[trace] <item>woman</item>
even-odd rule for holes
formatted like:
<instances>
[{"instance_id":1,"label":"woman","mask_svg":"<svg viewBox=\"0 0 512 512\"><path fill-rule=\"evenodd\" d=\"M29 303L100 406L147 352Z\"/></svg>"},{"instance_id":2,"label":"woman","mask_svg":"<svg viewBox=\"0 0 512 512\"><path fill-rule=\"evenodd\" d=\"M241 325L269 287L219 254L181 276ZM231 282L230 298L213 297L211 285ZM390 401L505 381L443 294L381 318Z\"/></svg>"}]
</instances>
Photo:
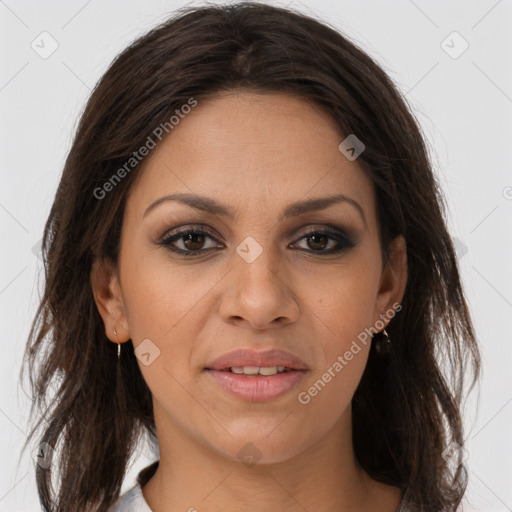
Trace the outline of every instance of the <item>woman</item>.
<instances>
[{"instance_id":1,"label":"woman","mask_svg":"<svg viewBox=\"0 0 512 512\"><path fill-rule=\"evenodd\" d=\"M253 3L185 9L135 42L118 56L95 88L82 116L45 229L43 241L46 275L45 291L30 334L25 361L33 382L34 410L44 409L29 439L38 431L43 456L36 470L38 490L45 511L99 511L240 510L453 511L460 504L466 485L461 404L467 390L466 369L471 364L473 385L480 371L479 355L450 236L445 225L443 202L418 125L392 82L370 57L329 26L290 10ZM119 497L128 462L143 433L159 448L159 459L139 474L137 485ZM47 409L48 385L58 378L54 403ZM52 477L60 484L54 493Z\"/></svg>"}]
</instances>

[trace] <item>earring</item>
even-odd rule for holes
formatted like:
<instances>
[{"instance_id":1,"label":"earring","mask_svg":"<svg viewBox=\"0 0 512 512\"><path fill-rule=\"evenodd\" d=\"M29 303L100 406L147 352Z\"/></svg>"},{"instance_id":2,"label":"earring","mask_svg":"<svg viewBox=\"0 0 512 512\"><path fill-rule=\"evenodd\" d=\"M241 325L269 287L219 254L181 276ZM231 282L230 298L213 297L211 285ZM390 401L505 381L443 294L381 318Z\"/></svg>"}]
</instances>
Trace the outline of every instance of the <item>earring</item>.
<instances>
[{"instance_id":1,"label":"earring","mask_svg":"<svg viewBox=\"0 0 512 512\"><path fill-rule=\"evenodd\" d=\"M121 345L119 342L120 341L117 341L118 345L118 353L117 351L118 360L120 359ZM118 335L116 329L117 328L112 328L117 340Z\"/></svg>"},{"instance_id":2,"label":"earring","mask_svg":"<svg viewBox=\"0 0 512 512\"><path fill-rule=\"evenodd\" d=\"M383 355L388 354L391 350L391 340L385 328L381 333L383 337L377 340L375 344L375 349L379 354Z\"/></svg>"}]
</instances>

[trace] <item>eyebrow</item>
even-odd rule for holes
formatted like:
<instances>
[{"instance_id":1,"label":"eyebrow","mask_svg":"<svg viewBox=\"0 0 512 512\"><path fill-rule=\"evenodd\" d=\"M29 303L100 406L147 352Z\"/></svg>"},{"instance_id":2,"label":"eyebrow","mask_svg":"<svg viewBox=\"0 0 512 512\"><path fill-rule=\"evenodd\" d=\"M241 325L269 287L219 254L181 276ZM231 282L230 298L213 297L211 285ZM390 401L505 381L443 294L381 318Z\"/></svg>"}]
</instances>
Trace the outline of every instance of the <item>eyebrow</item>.
<instances>
[{"instance_id":1,"label":"eyebrow","mask_svg":"<svg viewBox=\"0 0 512 512\"><path fill-rule=\"evenodd\" d=\"M237 217L236 212L229 207L222 204L211 198L187 193L177 193L161 197L150 204L143 214L143 218L151 211L161 204L168 201L176 201L206 212L216 215L226 217L232 220ZM313 198L293 203L289 205L284 209L279 218L279 222L292 217L315 211L323 210L333 205L341 203L347 203L353 206L360 214L366 226L367 225L364 211L360 204L353 199L342 194L338 194L319 198Z\"/></svg>"}]
</instances>

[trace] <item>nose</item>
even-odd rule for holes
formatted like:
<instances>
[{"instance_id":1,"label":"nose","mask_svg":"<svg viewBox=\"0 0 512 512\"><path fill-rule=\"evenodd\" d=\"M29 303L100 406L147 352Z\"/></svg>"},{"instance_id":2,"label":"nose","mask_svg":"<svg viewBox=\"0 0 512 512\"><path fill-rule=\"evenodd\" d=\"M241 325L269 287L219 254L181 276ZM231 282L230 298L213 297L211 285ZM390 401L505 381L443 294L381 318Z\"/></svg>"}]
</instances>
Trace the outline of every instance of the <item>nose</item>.
<instances>
[{"instance_id":1,"label":"nose","mask_svg":"<svg viewBox=\"0 0 512 512\"><path fill-rule=\"evenodd\" d=\"M264 250L256 260L249 263L245 261L236 254L234 256L234 268L229 273L225 282L219 309L219 313L226 322L239 325L246 324L253 329L258 331L281 327L297 321L299 314L299 299L293 291L294 287L287 272L276 263L275 259L271 260L270 251Z\"/></svg>"}]
</instances>

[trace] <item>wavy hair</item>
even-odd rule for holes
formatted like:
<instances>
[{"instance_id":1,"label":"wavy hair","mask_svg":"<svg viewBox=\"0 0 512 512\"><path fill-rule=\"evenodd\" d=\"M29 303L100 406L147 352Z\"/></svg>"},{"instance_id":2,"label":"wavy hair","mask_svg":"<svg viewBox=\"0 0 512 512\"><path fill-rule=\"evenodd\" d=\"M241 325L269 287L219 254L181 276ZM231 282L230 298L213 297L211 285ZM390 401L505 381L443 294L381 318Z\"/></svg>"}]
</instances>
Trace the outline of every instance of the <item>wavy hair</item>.
<instances>
[{"instance_id":1,"label":"wavy hair","mask_svg":"<svg viewBox=\"0 0 512 512\"><path fill-rule=\"evenodd\" d=\"M127 350L117 366L116 345L109 341L93 298L89 272L95 258L107 258L116 264L126 196L141 167L137 165L100 200L97 192L136 152L153 132L191 98L200 101L219 92L236 89L287 93L308 100L327 111L345 135L354 134L367 146L357 162L372 180L376 196L379 231L383 258L393 238L403 234L407 244L408 280L400 311L386 327L394 347L388 355L378 354L373 343L365 371L353 398L353 443L357 461L373 479L405 489L410 503L429 512L455 511L467 486L467 472L463 464L450 465L446 450L464 444L462 406L466 391L476 384L480 371L480 357L451 238L446 227L446 205L430 161L424 138L407 102L381 67L352 41L327 24L302 13L259 3L246 2L179 9L172 17L133 42L117 56L96 85L82 113L43 233L44 289L27 341L21 376L28 372L33 402L30 414L31 430L24 448L37 435L38 443L46 443L48 464L36 466L37 489L43 509L51 512L104 511L118 498L130 458L142 434L157 442L151 397L132 350Z\"/></svg>"}]
</instances>

